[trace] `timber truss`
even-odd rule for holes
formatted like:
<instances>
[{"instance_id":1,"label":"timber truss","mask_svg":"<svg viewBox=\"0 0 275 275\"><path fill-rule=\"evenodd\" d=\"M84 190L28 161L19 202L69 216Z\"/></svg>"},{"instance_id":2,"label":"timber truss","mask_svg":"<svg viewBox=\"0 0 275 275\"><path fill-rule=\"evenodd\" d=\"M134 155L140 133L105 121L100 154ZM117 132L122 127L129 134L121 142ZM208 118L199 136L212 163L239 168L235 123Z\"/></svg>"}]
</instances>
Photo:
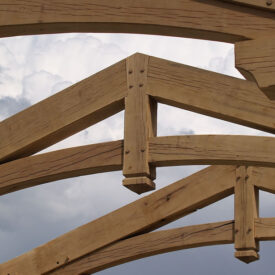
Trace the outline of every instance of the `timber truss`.
<instances>
[{"instance_id":1,"label":"timber truss","mask_svg":"<svg viewBox=\"0 0 275 275\"><path fill-rule=\"evenodd\" d=\"M247 263L259 259L259 241L275 240L275 218L259 218L258 198L259 190L275 193L275 141L274 137L215 135L200 135L157 137L157 106L158 102L275 134L275 44L275 3L271 0L169 0L148 1L144 0L80 0L76 2L72 0L32 1L14 0L10 3L0 0L0 37L32 34L74 32L118 32L155 34L204 39L235 43L236 66L247 79L243 80L140 54L136 54L40 102L0 123L0 195L56 180L109 171L122 170L125 177L122 185L139 194L155 189L156 167L180 165L206 164L211 166L57 238L18 257L0 265L0 275L75 274L90 274L109 267L144 257L181 249L210 245L235 243L235 257ZM118 112L125 109L124 140L115 141L65 149L38 155L34 154ZM235 220L153 232L151 231L233 194L235 198Z\"/></svg>"}]
</instances>

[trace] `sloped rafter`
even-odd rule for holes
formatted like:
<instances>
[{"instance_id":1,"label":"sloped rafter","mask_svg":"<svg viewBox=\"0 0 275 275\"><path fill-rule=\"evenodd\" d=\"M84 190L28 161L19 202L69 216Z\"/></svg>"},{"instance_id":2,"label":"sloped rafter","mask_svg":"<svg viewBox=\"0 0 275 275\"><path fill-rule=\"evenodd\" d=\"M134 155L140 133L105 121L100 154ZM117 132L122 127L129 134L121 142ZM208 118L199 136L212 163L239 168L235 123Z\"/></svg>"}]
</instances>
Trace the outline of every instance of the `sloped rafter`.
<instances>
[{"instance_id":1,"label":"sloped rafter","mask_svg":"<svg viewBox=\"0 0 275 275\"><path fill-rule=\"evenodd\" d=\"M275 100L275 35L269 35L253 40L239 42L235 44L235 49L236 67L243 75L247 79L253 81L257 83L259 87L270 100ZM275 8L275 1L274 6Z\"/></svg>"},{"instance_id":2,"label":"sloped rafter","mask_svg":"<svg viewBox=\"0 0 275 275\"><path fill-rule=\"evenodd\" d=\"M269 192L275 194L275 169L266 167L254 167L252 171L254 181L254 185L258 187L260 189L264 191Z\"/></svg>"},{"instance_id":3,"label":"sloped rafter","mask_svg":"<svg viewBox=\"0 0 275 275\"><path fill-rule=\"evenodd\" d=\"M120 170L122 169L123 147L123 141L115 141L113 142L109 142L65 149L47 153L24 158L13 161L0 165L0 195L2 195L52 181L84 175Z\"/></svg>"},{"instance_id":4,"label":"sloped rafter","mask_svg":"<svg viewBox=\"0 0 275 275\"><path fill-rule=\"evenodd\" d=\"M235 123L275 134L275 103L267 99L254 82L247 81L196 68L154 57L150 57L148 73L148 94L154 97L158 102L181 108Z\"/></svg>"},{"instance_id":5,"label":"sloped rafter","mask_svg":"<svg viewBox=\"0 0 275 275\"><path fill-rule=\"evenodd\" d=\"M203 170L153 193L94 221L78 228L54 240L4 264L0 265L0 273L13 275L19 272L21 275L30 274L42 274L48 272L71 262L92 252L105 246L127 237L151 231L179 218L228 196L232 194L234 190L235 174L235 166L213 166Z\"/></svg>"},{"instance_id":6,"label":"sloped rafter","mask_svg":"<svg viewBox=\"0 0 275 275\"><path fill-rule=\"evenodd\" d=\"M0 37L33 34L75 32L97 32L136 33L166 35L213 40L233 43L242 40L255 38L266 32L275 33L275 28L274 13L270 11L257 10L243 6L237 6L233 3L220 2L209 0L205 1L187 0L174 0L170 1L168 6L166 0L153 1L141 0L132 1L124 0L89 0L91 1L79 0L76 5L74 0L51 1L49 2L41 0L33 2L29 1L27 8L25 2L18 0L14 0L12 3L0 0Z\"/></svg>"},{"instance_id":7,"label":"sloped rafter","mask_svg":"<svg viewBox=\"0 0 275 275\"><path fill-rule=\"evenodd\" d=\"M120 111L124 108L124 98L127 93L127 85L125 60L116 64L42 101L15 115L5 120L0 123L0 163L6 161L31 155L76 133Z\"/></svg>"},{"instance_id":8,"label":"sloped rafter","mask_svg":"<svg viewBox=\"0 0 275 275\"><path fill-rule=\"evenodd\" d=\"M149 161L158 167L163 166L185 165L196 164L220 164L266 166L275 167L275 138L271 137L246 136L214 135L188 135L185 136L153 137L149 139Z\"/></svg>"}]
</instances>

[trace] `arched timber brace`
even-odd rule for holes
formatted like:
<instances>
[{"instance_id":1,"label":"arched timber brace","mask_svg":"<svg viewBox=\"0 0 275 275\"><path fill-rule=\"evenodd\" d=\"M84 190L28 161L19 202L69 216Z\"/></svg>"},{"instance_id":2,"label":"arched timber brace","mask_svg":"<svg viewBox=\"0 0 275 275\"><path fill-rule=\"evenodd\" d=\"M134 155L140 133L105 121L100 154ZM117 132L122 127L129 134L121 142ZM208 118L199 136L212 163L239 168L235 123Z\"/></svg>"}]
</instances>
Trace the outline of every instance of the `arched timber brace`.
<instances>
[{"instance_id":1,"label":"arched timber brace","mask_svg":"<svg viewBox=\"0 0 275 275\"><path fill-rule=\"evenodd\" d=\"M145 0L81 0L25 1L15 0L11 2L0 0L0 37L37 34L75 32L109 32L153 34L195 38L235 43L236 66L247 80L243 80L140 54L135 54L108 68L40 102L0 123L0 195L60 179L118 170L122 170L124 176L123 185L138 194L155 189L156 167L178 165L206 164L211 166L61 236L18 257L0 265L0 275L90 274L129 261L171 251L209 245L235 243L235 257L247 263L259 259L259 241L275 240L275 218L259 218L258 193L260 189L275 194L275 142L273 137L216 135L205 135L157 137L157 102L161 103L275 134L275 72L275 3L271 0L262 1L250 0L170 0L149 1ZM122 110L125 110L124 139L120 140L65 149L32 156L34 154ZM232 194L235 196L234 220L154 232L150 232Z\"/></svg>"}]
</instances>

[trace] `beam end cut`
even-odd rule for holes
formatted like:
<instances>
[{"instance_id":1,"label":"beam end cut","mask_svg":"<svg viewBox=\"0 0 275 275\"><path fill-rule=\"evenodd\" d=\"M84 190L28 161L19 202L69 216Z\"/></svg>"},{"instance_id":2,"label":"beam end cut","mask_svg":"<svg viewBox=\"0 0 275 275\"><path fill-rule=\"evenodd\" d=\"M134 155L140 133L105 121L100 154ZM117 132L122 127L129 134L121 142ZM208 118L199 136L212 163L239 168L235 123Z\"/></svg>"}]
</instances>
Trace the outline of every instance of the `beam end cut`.
<instances>
[{"instance_id":1,"label":"beam end cut","mask_svg":"<svg viewBox=\"0 0 275 275\"><path fill-rule=\"evenodd\" d=\"M241 261L248 264L255 261L259 260L259 258L260 258L258 253L254 250L246 250L242 251L236 251L235 253L235 257Z\"/></svg>"},{"instance_id":2,"label":"beam end cut","mask_svg":"<svg viewBox=\"0 0 275 275\"><path fill-rule=\"evenodd\" d=\"M138 194L141 194L150 191L155 190L155 184L150 178L146 177L133 177L131 178L125 178L123 181L123 186Z\"/></svg>"}]
</instances>

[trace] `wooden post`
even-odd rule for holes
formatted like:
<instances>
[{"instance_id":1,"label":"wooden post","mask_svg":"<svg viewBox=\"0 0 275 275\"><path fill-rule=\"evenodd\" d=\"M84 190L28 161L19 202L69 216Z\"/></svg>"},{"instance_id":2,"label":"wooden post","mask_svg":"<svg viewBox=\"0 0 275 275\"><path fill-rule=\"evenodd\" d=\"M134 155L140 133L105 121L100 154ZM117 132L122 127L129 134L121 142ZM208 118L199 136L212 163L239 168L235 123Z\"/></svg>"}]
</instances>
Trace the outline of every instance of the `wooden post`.
<instances>
[{"instance_id":1,"label":"wooden post","mask_svg":"<svg viewBox=\"0 0 275 275\"><path fill-rule=\"evenodd\" d=\"M259 208L258 204L259 200L258 196L259 194L258 189L254 186L253 182L252 173L252 167L239 166L236 170L235 200L235 247L236 251L234 256L243 262L248 263L259 259L258 250L259 252L259 243L255 239L255 219L258 218L259 212L258 213Z\"/></svg>"},{"instance_id":2,"label":"wooden post","mask_svg":"<svg viewBox=\"0 0 275 275\"><path fill-rule=\"evenodd\" d=\"M148 61L150 57L140 54L135 54L127 59L126 64L128 90L128 94L125 99L125 114L124 137L124 156L123 175L126 177L123 181L123 185L138 194L155 189L155 185L153 181L156 176L156 171L155 167L150 167L148 160L149 149L148 142L149 137L156 136L157 124L157 103L146 94L147 86Z\"/></svg>"}]
</instances>

